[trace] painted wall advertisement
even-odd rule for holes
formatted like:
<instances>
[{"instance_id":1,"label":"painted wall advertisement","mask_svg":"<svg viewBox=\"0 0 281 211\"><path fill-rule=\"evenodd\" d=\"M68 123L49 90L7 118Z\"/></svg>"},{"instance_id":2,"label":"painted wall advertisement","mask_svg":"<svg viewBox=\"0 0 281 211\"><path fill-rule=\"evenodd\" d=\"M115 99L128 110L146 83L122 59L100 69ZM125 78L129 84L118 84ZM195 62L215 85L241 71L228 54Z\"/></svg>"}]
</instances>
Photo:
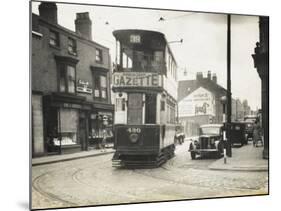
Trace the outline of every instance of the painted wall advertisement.
<instances>
[{"instance_id":1,"label":"painted wall advertisement","mask_svg":"<svg viewBox=\"0 0 281 211\"><path fill-rule=\"evenodd\" d=\"M200 87L179 102L178 107L179 105L179 117L184 117L202 115L210 115L214 116L215 114L215 100L213 94L209 91L201 87Z\"/></svg>"}]
</instances>

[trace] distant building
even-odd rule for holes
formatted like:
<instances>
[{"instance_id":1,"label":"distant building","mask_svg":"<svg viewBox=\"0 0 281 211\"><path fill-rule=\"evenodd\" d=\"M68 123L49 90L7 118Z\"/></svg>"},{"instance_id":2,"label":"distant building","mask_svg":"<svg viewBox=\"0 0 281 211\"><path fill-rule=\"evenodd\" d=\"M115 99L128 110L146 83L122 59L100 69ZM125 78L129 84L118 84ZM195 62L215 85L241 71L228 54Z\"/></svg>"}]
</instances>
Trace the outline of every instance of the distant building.
<instances>
[{"instance_id":1,"label":"distant building","mask_svg":"<svg viewBox=\"0 0 281 211\"><path fill-rule=\"evenodd\" d=\"M247 100L243 100L242 105L243 105L244 115L244 116L249 115L251 115L252 114L250 106L248 105L248 101Z\"/></svg>"},{"instance_id":2,"label":"distant building","mask_svg":"<svg viewBox=\"0 0 281 211\"><path fill-rule=\"evenodd\" d=\"M178 109L179 121L184 125L186 134L189 136L196 135L198 127L203 124L214 123L223 123L223 105L221 101L221 96L226 96L227 90L221 86L217 82L217 78L216 74L211 75L211 71L208 71L207 77L203 77L202 72L198 72L195 80L189 80L179 81L178 88Z\"/></svg>"},{"instance_id":3,"label":"distant building","mask_svg":"<svg viewBox=\"0 0 281 211\"><path fill-rule=\"evenodd\" d=\"M111 103L111 92L110 88L111 72L111 62L108 48L97 43L92 40L92 23L87 12L83 13L77 13L75 23L75 32L63 27L58 24L57 17L57 8L55 3L50 3L42 2L39 6L39 16L32 13L32 65L31 69L32 83L32 155L37 156L60 152L63 153L69 153L82 150L88 150L90 145L102 137L102 132L110 128L113 117L113 106Z\"/></svg>"}]
</instances>

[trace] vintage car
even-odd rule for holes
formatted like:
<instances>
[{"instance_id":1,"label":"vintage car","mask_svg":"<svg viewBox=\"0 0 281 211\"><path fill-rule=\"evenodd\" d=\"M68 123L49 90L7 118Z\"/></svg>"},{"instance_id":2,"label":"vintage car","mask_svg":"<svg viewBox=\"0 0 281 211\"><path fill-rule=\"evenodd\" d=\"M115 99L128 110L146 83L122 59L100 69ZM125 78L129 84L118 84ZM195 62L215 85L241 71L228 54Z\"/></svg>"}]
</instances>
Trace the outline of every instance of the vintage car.
<instances>
[{"instance_id":1,"label":"vintage car","mask_svg":"<svg viewBox=\"0 0 281 211\"><path fill-rule=\"evenodd\" d=\"M255 121L258 120L258 117L254 115L248 115L244 117L245 131L246 135L246 139L248 140L253 138L253 130Z\"/></svg>"},{"instance_id":2,"label":"vintage car","mask_svg":"<svg viewBox=\"0 0 281 211\"><path fill-rule=\"evenodd\" d=\"M201 125L199 129L199 136L198 140L192 140L189 146L189 151L191 155L191 159L195 159L196 155L200 155L202 157L205 155L210 154L214 154L218 157L221 157L223 154L223 137L222 133L223 129L223 125L221 124L208 124L206 125Z\"/></svg>"},{"instance_id":3,"label":"vintage car","mask_svg":"<svg viewBox=\"0 0 281 211\"><path fill-rule=\"evenodd\" d=\"M231 141L232 145L239 144L241 146L245 145L243 144L248 144L248 141L246 133L246 128L247 122L246 124L243 122L232 122L231 125Z\"/></svg>"}]
</instances>

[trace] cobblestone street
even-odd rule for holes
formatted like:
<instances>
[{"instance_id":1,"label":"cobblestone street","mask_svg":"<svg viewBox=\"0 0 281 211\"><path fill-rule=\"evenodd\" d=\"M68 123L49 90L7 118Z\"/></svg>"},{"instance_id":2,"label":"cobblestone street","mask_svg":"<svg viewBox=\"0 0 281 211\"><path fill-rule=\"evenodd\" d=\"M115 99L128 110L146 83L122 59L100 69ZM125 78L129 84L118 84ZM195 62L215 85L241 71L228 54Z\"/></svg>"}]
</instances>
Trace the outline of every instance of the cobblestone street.
<instances>
[{"instance_id":1,"label":"cobblestone street","mask_svg":"<svg viewBox=\"0 0 281 211\"><path fill-rule=\"evenodd\" d=\"M80 206L110 204L173 200L230 196L250 195L261 194L267 194L268 172L266 171L259 172L251 171L223 171L211 170L207 167L216 160L211 158L191 160L187 149L188 141L181 145L177 146L176 156L161 167L154 169L139 169L133 170L112 168L111 163L112 154L104 155L69 161L44 165L34 166L32 170L32 207L35 208Z\"/></svg>"}]
</instances>

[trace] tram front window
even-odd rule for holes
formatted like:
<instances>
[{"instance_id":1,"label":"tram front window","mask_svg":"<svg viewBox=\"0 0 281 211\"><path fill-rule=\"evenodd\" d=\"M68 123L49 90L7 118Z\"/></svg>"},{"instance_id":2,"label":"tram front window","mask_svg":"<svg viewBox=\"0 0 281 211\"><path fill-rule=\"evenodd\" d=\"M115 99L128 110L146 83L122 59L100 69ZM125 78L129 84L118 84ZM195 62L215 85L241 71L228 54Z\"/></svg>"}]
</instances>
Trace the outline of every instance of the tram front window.
<instances>
[{"instance_id":1,"label":"tram front window","mask_svg":"<svg viewBox=\"0 0 281 211\"><path fill-rule=\"evenodd\" d=\"M156 95L154 94L146 94L145 99L145 123L148 124L155 124L156 122Z\"/></svg>"},{"instance_id":2,"label":"tram front window","mask_svg":"<svg viewBox=\"0 0 281 211\"><path fill-rule=\"evenodd\" d=\"M143 95L139 93L132 93L128 94L128 124L142 124L142 116L143 102L142 104L143 99Z\"/></svg>"}]
</instances>

